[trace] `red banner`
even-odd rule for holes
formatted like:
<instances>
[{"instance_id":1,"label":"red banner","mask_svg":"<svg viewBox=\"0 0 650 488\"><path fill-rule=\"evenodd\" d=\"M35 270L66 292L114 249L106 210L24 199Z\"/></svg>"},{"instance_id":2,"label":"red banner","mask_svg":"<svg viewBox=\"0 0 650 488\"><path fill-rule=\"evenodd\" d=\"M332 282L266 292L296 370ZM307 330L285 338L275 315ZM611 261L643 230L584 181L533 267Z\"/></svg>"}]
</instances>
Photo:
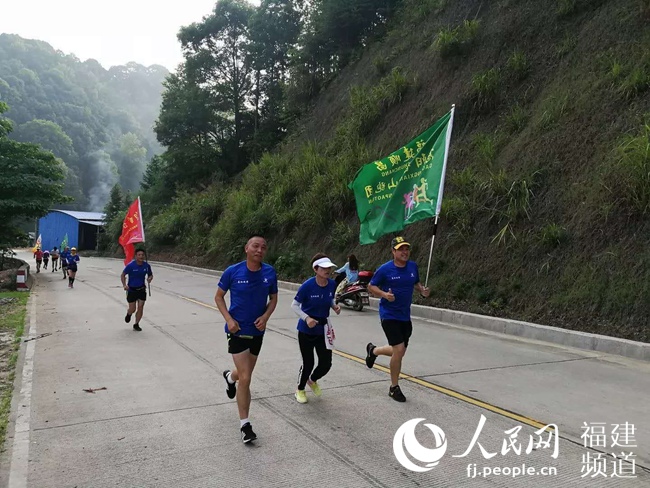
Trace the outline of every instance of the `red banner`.
<instances>
[{"instance_id":1,"label":"red banner","mask_svg":"<svg viewBox=\"0 0 650 488\"><path fill-rule=\"evenodd\" d=\"M124 220L122 234L119 239L119 244L123 247L125 255L124 265L126 265L134 259L135 251L134 243L144 242L145 240L141 212L140 201L139 196L131 205L128 210Z\"/></svg>"}]
</instances>

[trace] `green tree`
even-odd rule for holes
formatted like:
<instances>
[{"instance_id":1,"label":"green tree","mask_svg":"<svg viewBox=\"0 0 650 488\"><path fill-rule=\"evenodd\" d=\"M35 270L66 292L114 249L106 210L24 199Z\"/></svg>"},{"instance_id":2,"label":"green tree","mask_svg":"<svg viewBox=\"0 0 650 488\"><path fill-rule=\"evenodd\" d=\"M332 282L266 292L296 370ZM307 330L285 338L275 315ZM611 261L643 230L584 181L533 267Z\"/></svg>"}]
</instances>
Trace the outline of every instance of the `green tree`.
<instances>
[{"instance_id":1,"label":"green tree","mask_svg":"<svg viewBox=\"0 0 650 488\"><path fill-rule=\"evenodd\" d=\"M232 142L228 148L232 157L235 171L241 170L247 162L245 156L243 144L246 137L244 129L247 121L247 105L253 86L251 57L249 47L249 38L248 25L253 12L253 7L244 0L219 0L212 14L204 18L201 22L182 28L178 36L186 59L186 70L189 80L209 91L216 101L224 105L226 113L232 115Z\"/></svg>"},{"instance_id":2,"label":"green tree","mask_svg":"<svg viewBox=\"0 0 650 488\"><path fill-rule=\"evenodd\" d=\"M25 142L39 144L46 150L51 151L56 157L61 159L65 162L67 166L76 166L78 157L74 149L72 140L58 124L49 120L35 119L16 127L12 134L12 138L20 142Z\"/></svg>"},{"instance_id":3,"label":"green tree","mask_svg":"<svg viewBox=\"0 0 650 488\"><path fill-rule=\"evenodd\" d=\"M10 244L12 240L16 238L18 232L15 226L16 220L23 218L39 218L46 214L54 203L66 202L66 198L63 194L63 182L65 175L65 167L61 161L56 159L52 153L42 150L38 145L18 142L7 138L13 125L1 115L8 110L7 105L0 101L0 186L3 190L0 194L0 241L4 244Z\"/></svg>"},{"instance_id":4,"label":"green tree","mask_svg":"<svg viewBox=\"0 0 650 488\"><path fill-rule=\"evenodd\" d=\"M253 103L255 108L254 113L254 157L273 147L282 137L286 129L284 109L285 94L283 87L287 79L288 71L289 53L296 45L301 27L300 2L293 0L263 0L249 20L249 29L251 42L250 47L254 77Z\"/></svg>"},{"instance_id":5,"label":"green tree","mask_svg":"<svg viewBox=\"0 0 650 488\"><path fill-rule=\"evenodd\" d=\"M119 184L115 184L111 190L110 197L108 202L104 208L105 217L106 221L111 221L122 212L125 207L124 193L121 188Z\"/></svg>"},{"instance_id":6,"label":"green tree","mask_svg":"<svg viewBox=\"0 0 650 488\"><path fill-rule=\"evenodd\" d=\"M212 94L187 79L185 71L181 70L178 74L171 75L165 83L166 88L163 97L160 116L154 127L159 141L168 148L165 157L165 166L159 165L159 174L165 187L172 189L176 187L197 188L212 180L215 175L230 172L232 166L225 150L232 135L232 124L224 118L225 107L219 103Z\"/></svg>"}]
</instances>

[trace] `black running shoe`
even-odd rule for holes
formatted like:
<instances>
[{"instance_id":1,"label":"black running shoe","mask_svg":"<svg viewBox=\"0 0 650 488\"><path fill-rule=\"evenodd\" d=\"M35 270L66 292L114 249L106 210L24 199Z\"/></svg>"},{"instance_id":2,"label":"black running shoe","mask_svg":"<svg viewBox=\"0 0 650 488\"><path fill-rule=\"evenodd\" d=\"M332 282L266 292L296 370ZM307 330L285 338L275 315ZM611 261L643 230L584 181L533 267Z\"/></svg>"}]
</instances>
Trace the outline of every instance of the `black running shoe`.
<instances>
[{"instance_id":1,"label":"black running shoe","mask_svg":"<svg viewBox=\"0 0 650 488\"><path fill-rule=\"evenodd\" d=\"M227 396L231 399L235 398L236 394L236 383L230 383L227 378L227 376L230 372L230 370L226 370L224 371L223 372L223 376L227 386L226 390Z\"/></svg>"},{"instance_id":2,"label":"black running shoe","mask_svg":"<svg viewBox=\"0 0 650 488\"><path fill-rule=\"evenodd\" d=\"M137 323L133 325L133 330L138 331L142 331L142 330L138 323Z\"/></svg>"},{"instance_id":3,"label":"black running shoe","mask_svg":"<svg viewBox=\"0 0 650 488\"><path fill-rule=\"evenodd\" d=\"M256 440L257 439L257 435L253 432L251 424L248 422L241 427L241 432L242 442L245 444L249 443Z\"/></svg>"},{"instance_id":4,"label":"black running shoe","mask_svg":"<svg viewBox=\"0 0 650 488\"><path fill-rule=\"evenodd\" d=\"M132 315L127 313L124 319L126 323L129 323L131 320Z\"/></svg>"},{"instance_id":5,"label":"black running shoe","mask_svg":"<svg viewBox=\"0 0 650 488\"><path fill-rule=\"evenodd\" d=\"M395 386L391 386L389 390L389 396L395 400L399 402L406 402L406 399L401 390L398 384Z\"/></svg>"},{"instance_id":6,"label":"black running shoe","mask_svg":"<svg viewBox=\"0 0 650 488\"><path fill-rule=\"evenodd\" d=\"M367 353L365 361L368 368L373 368L377 356L373 354L373 351L376 346L372 343L368 343L366 347L366 351Z\"/></svg>"}]
</instances>

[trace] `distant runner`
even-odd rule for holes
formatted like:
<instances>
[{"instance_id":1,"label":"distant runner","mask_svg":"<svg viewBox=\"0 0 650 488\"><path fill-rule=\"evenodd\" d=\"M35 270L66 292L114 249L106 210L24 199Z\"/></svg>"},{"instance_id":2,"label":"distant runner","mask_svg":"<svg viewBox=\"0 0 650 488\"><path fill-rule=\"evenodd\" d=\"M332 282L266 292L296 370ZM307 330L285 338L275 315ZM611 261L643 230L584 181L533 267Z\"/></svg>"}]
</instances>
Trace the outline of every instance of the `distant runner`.
<instances>
[{"instance_id":1,"label":"distant runner","mask_svg":"<svg viewBox=\"0 0 650 488\"><path fill-rule=\"evenodd\" d=\"M140 249L135 252L135 260L128 264L124 269L121 275L121 281L124 289L127 293L128 310L124 322L129 323L134 312L136 313L135 323L132 328L136 331L141 331L140 322L143 315L143 310L147 297L147 287L145 283L146 276L146 284L151 283L153 276L152 270L150 266L145 260L145 251ZM126 281L128 275L128 286Z\"/></svg>"},{"instance_id":2,"label":"distant runner","mask_svg":"<svg viewBox=\"0 0 650 488\"><path fill-rule=\"evenodd\" d=\"M58 270L59 252L56 246L52 249L51 255L52 261L52 272L54 272Z\"/></svg>"},{"instance_id":3,"label":"distant runner","mask_svg":"<svg viewBox=\"0 0 650 488\"><path fill-rule=\"evenodd\" d=\"M77 268L77 264L80 260L80 257L78 256L76 248L72 247L70 250L70 254L66 257L67 264L67 268L69 283L69 288L74 288L74 283L78 267Z\"/></svg>"}]
</instances>

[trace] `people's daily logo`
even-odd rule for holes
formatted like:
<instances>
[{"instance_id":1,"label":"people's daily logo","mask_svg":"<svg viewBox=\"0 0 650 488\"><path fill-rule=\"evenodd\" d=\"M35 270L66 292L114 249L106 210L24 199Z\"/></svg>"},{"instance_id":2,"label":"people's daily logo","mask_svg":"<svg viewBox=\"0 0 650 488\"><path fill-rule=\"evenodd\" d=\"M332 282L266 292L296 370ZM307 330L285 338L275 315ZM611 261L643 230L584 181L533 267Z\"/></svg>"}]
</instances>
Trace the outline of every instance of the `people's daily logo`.
<instances>
[{"instance_id":1,"label":"people's daily logo","mask_svg":"<svg viewBox=\"0 0 650 488\"><path fill-rule=\"evenodd\" d=\"M433 424L424 424L433 435L433 439L435 442L435 449L426 448L420 444L415 435L415 429L420 422L426 420L422 418L416 418L408 421L400 426L395 435L393 441L393 447L394 453L398 461L406 468L412 471L419 472L427 472L437 466L447 450L447 440L444 431L439 427ZM418 465L411 461L409 456L423 465L423 466Z\"/></svg>"}]
</instances>

